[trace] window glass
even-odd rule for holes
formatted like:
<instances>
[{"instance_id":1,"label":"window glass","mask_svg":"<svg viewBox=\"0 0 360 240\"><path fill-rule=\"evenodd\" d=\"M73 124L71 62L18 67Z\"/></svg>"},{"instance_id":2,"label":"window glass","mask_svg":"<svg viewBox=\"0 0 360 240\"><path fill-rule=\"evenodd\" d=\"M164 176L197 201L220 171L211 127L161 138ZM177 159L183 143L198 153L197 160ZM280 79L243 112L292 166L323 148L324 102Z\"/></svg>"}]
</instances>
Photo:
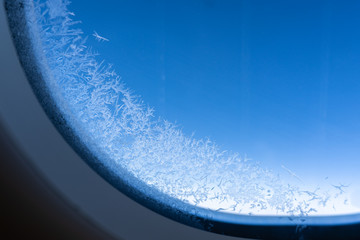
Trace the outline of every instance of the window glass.
<instances>
[{"instance_id":1,"label":"window glass","mask_svg":"<svg viewBox=\"0 0 360 240\"><path fill-rule=\"evenodd\" d=\"M330 216L360 213L360 198L358 170L360 166L359 156L360 112L356 110L360 102L359 93L360 34L356 30L360 23L359 2L300 1L135 1L87 1L86 5L80 1L50 0L28 4L27 16L45 81L44 87L35 91L47 91L51 103L45 102L54 121L85 159L89 156L91 164L112 183L139 201L155 200L196 215L204 210L214 213L228 213L229 219L245 216L285 216L287 220L297 217Z\"/></svg>"}]
</instances>

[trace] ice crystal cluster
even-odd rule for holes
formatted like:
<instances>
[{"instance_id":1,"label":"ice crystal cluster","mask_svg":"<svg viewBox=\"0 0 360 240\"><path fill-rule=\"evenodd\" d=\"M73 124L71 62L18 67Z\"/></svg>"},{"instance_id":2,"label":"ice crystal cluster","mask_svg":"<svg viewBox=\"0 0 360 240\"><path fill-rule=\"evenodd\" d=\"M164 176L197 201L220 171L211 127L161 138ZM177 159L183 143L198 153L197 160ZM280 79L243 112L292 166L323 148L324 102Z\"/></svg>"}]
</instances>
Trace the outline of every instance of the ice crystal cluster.
<instances>
[{"instance_id":1,"label":"ice crystal cluster","mask_svg":"<svg viewBox=\"0 0 360 240\"><path fill-rule=\"evenodd\" d=\"M339 194L335 195L318 189L311 191L301 189L283 182L275 174L263 168L258 164L237 154L221 150L213 141L206 139L197 139L193 136L187 136L175 125L155 115L154 111L128 89L111 66L100 59L86 43L86 39L79 27L79 22L73 20L74 14L68 10L69 1L65 0L34 1L34 13L38 35L52 78L47 79L50 91L65 118L92 149L106 155L114 168L125 169L148 185L164 193L188 203L199 207L239 214L250 214L269 215L274 214L303 216L326 212L343 196ZM345 202L345 198L339 202Z\"/></svg>"}]
</instances>

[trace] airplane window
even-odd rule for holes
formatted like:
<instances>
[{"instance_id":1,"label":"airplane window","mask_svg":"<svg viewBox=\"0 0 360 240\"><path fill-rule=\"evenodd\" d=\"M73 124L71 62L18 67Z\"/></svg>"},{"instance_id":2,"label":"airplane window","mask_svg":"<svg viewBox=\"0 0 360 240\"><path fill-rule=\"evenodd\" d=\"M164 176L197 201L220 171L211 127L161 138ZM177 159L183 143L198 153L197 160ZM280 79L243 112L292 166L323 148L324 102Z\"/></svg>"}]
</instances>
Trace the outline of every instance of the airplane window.
<instances>
[{"instance_id":1,"label":"airplane window","mask_svg":"<svg viewBox=\"0 0 360 240\"><path fill-rule=\"evenodd\" d=\"M146 207L177 221L205 230L234 236L266 238L271 231L280 231L285 240L291 237L331 236L346 229L349 236L356 236L360 222L359 157L360 113L355 109L360 105L359 91L360 35L356 30L360 24L360 3L355 2L343 4L339 1L299 2L277 1L102 1L72 2L65 0L47 0L23 1L6 1L13 36L22 64L34 91L49 117L68 142L87 163L112 185Z\"/></svg>"}]
</instances>

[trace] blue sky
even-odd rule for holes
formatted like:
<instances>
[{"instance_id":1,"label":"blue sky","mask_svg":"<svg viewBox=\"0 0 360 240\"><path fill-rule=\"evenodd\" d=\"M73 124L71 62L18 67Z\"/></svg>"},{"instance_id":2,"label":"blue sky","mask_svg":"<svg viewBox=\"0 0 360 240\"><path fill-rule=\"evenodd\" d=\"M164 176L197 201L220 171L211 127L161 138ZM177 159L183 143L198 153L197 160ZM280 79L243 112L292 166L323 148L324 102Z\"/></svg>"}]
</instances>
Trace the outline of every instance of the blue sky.
<instances>
[{"instance_id":1,"label":"blue sky","mask_svg":"<svg viewBox=\"0 0 360 240\"><path fill-rule=\"evenodd\" d=\"M82 22L81 27L89 37L89 42L107 62L112 63L124 82L150 106L154 108L156 115L176 123L189 135L194 131L197 138L209 137L223 149L245 154L266 166L281 172L281 163L305 179L312 181L330 177L331 183L353 183L360 165L360 123L360 96L360 33L360 2L356 1L250 1L115 1L88 1L86 5L79 1L73 1L70 8ZM109 39L109 42L96 42L91 35L94 31Z\"/></svg>"}]
</instances>

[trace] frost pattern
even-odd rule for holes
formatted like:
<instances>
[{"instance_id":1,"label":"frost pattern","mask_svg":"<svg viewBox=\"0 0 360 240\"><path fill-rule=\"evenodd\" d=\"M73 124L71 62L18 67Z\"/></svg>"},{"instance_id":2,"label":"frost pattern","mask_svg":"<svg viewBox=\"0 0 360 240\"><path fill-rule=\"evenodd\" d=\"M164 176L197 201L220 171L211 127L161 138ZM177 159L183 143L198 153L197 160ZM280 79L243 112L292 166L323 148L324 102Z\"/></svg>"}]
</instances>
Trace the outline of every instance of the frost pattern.
<instances>
[{"instance_id":1,"label":"frost pattern","mask_svg":"<svg viewBox=\"0 0 360 240\"><path fill-rule=\"evenodd\" d=\"M74 26L80 22L72 20L74 14L67 10L69 0L49 0L47 1L35 1L34 6L41 43L53 77L48 83L51 92L68 122L72 123L87 144L110 157L112 165L126 169L136 177L151 186L169 195L199 207L241 214L274 214L294 216L304 216L323 212L340 202L348 201L342 191L335 195L326 191L321 192L317 189L310 191L284 183L270 171L263 168L257 163L244 158L237 154L221 150L215 143L208 139L196 139L192 136L186 136L177 126L163 119L154 117L154 111L128 89L110 65L101 60L93 50L86 45L86 39L80 29Z\"/></svg>"}]
</instances>

